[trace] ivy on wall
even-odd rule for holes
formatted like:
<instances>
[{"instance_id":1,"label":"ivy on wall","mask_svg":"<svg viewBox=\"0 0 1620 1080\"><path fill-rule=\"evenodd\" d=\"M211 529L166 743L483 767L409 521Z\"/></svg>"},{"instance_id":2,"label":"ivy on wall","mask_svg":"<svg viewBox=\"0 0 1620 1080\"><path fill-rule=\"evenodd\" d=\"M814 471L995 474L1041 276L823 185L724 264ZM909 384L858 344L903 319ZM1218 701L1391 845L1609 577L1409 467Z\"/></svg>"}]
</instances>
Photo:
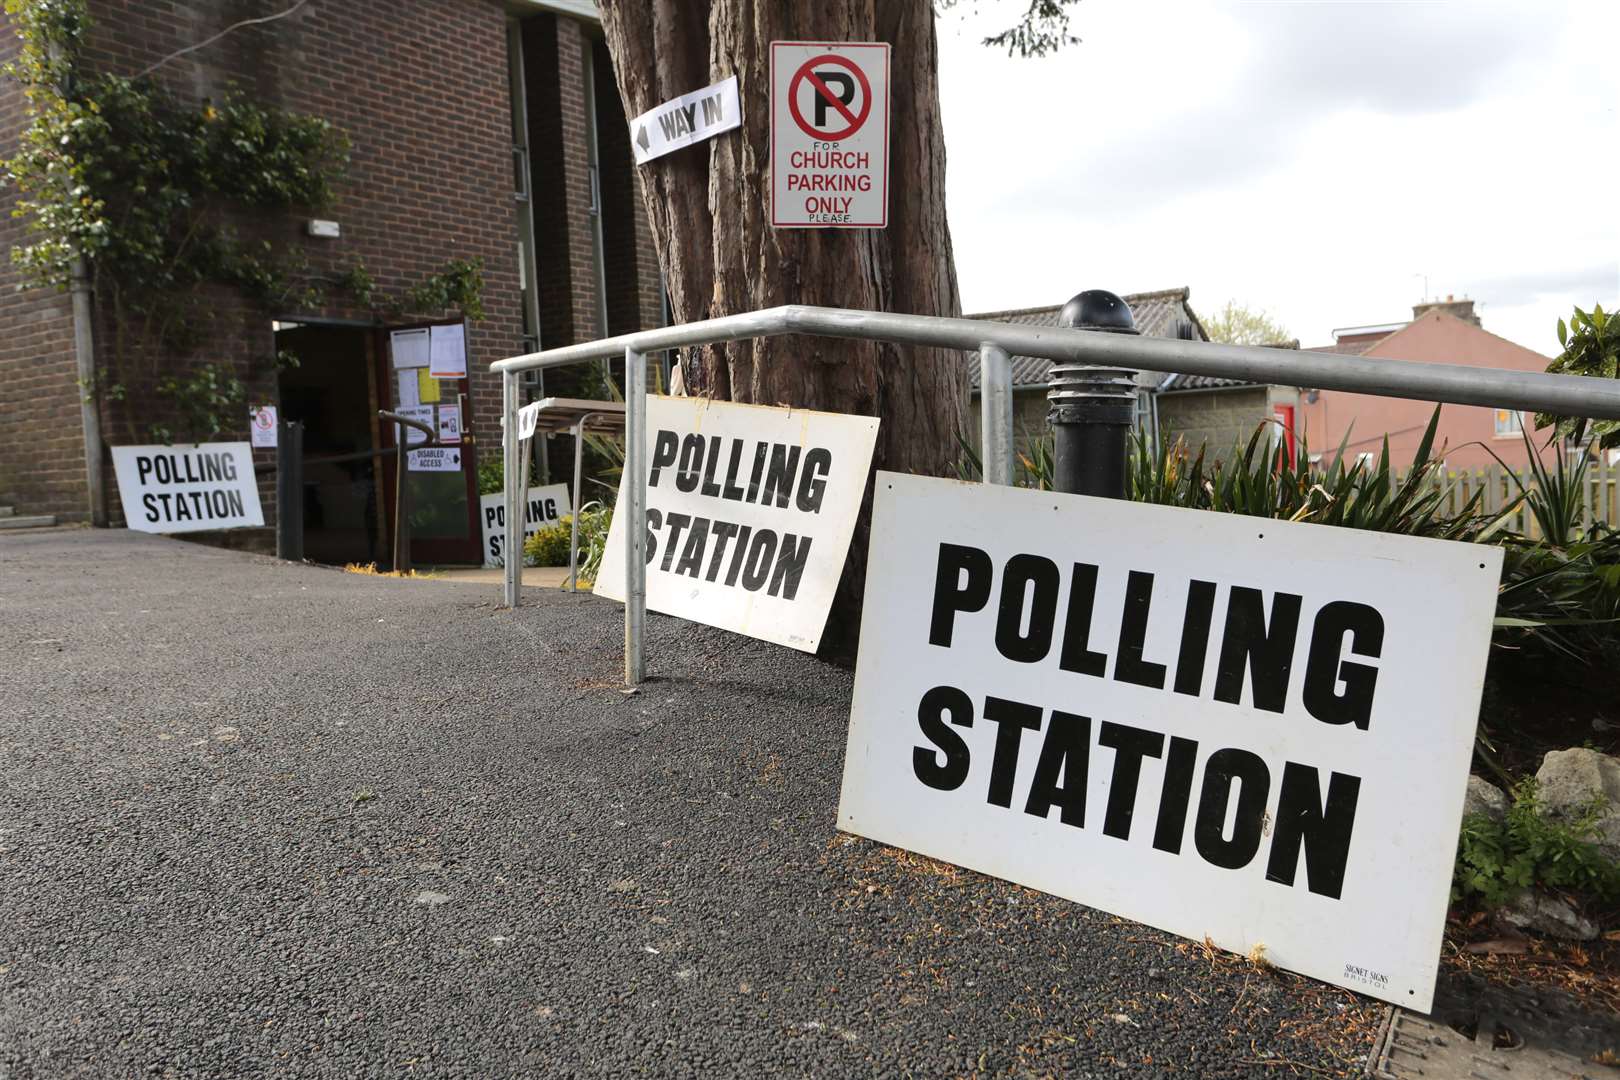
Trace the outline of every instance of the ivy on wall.
<instances>
[{"instance_id":1,"label":"ivy on wall","mask_svg":"<svg viewBox=\"0 0 1620 1080\"><path fill-rule=\"evenodd\" d=\"M325 119L255 103L233 88L219 100L188 104L153 79L86 71L79 62L88 22L84 0L4 0L22 47L4 72L21 82L32 116L14 156L0 164L16 193L13 216L27 220L30 239L11 251L28 284L68 289L81 260L91 288L111 317L112 341L99 344L95 379L84 390L105 400L121 400L133 380L144 379L173 404L174 429L163 423L148 425L148 437L204 439L241 428L248 388L231 365L195 362L195 354L210 334L222 288L233 292L269 314L316 310L337 301L381 315L458 311L482 319L480 261L452 260L418 284L384 296L362 262L325 275L312 266L300 245L241 235L243 226L293 210L318 212L331 206L350 153L347 135Z\"/></svg>"}]
</instances>

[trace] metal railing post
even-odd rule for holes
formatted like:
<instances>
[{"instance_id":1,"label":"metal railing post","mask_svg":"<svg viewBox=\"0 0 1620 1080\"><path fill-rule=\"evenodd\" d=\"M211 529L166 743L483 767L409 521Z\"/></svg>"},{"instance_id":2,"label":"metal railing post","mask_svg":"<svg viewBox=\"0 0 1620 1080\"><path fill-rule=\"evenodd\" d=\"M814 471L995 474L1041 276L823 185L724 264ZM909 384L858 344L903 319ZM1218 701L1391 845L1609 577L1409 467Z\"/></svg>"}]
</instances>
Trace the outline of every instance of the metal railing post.
<instances>
[{"instance_id":1,"label":"metal railing post","mask_svg":"<svg viewBox=\"0 0 1620 1080\"><path fill-rule=\"evenodd\" d=\"M503 486L506 533L503 555L504 602L506 607L515 609L519 605L523 559L521 546L522 526L522 499L525 493L519 491L520 475L517 407L519 373L511 370L503 372L502 389ZM514 544L514 536L520 539Z\"/></svg>"},{"instance_id":2,"label":"metal railing post","mask_svg":"<svg viewBox=\"0 0 1620 1080\"><path fill-rule=\"evenodd\" d=\"M1014 463L1013 408L1010 359L1005 349L986 342L979 349L980 379L982 478L985 483L1009 486L1013 485Z\"/></svg>"},{"instance_id":3,"label":"metal railing post","mask_svg":"<svg viewBox=\"0 0 1620 1080\"><path fill-rule=\"evenodd\" d=\"M410 523L408 471L408 431L396 424L396 499L393 544L393 572L400 574L408 573L411 568L410 543Z\"/></svg>"},{"instance_id":4,"label":"metal railing post","mask_svg":"<svg viewBox=\"0 0 1620 1080\"><path fill-rule=\"evenodd\" d=\"M577 552L578 528L580 513L583 429L587 418L593 414L585 414L575 423L573 432L574 442L574 454L572 492L572 506L570 536L570 555L568 587L571 592L577 590Z\"/></svg>"},{"instance_id":5,"label":"metal railing post","mask_svg":"<svg viewBox=\"0 0 1620 1080\"><path fill-rule=\"evenodd\" d=\"M277 557L289 561L302 561L304 557L303 502L303 460L302 447L303 425L301 421L290 421L283 424L277 442Z\"/></svg>"},{"instance_id":6,"label":"metal railing post","mask_svg":"<svg viewBox=\"0 0 1620 1080\"><path fill-rule=\"evenodd\" d=\"M624 464L627 481L624 485L627 505L619 508L626 516L626 526L625 681L628 686L640 685L645 676L646 560L645 556L646 506L646 364L643 352L627 347L625 351L626 417Z\"/></svg>"},{"instance_id":7,"label":"metal railing post","mask_svg":"<svg viewBox=\"0 0 1620 1080\"><path fill-rule=\"evenodd\" d=\"M1054 431L1053 486L1057 491L1117 499L1127 498L1126 455L1136 396L1135 370L1077 364L1058 364L1051 368L1048 421ZM1061 310L1058 326L1129 335L1138 335L1130 309L1118 296L1101 290L1088 290L1073 297Z\"/></svg>"}]
</instances>

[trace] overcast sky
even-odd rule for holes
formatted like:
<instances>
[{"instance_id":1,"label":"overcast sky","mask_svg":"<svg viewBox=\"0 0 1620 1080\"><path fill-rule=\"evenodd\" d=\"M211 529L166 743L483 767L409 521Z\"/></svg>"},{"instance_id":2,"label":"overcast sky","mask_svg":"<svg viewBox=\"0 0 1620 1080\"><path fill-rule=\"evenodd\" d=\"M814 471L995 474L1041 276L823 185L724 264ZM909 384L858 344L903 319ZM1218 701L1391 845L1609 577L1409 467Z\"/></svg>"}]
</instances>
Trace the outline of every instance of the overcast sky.
<instances>
[{"instance_id":1,"label":"overcast sky","mask_svg":"<svg viewBox=\"0 0 1620 1080\"><path fill-rule=\"evenodd\" d=\"M1081 42L1045 59L1011 59L977 44L985 31L999 28L1024 0L981 0L978 15L947 12L939 20L949 211L965 312L1054 304L1085 287L1127 293L1187 285L1200 315L1232 299L1267 310L1307 346L1330 343L1333 328L1406 320L1423 292L1473 297L1487 329L1546 354L1556 353L1555 323L1575 305L1620 307L1620 69L1620 0L1437 0L1258 2L1231 0L1083 0L1073 11Z\"/></svg>"}]
</instances>

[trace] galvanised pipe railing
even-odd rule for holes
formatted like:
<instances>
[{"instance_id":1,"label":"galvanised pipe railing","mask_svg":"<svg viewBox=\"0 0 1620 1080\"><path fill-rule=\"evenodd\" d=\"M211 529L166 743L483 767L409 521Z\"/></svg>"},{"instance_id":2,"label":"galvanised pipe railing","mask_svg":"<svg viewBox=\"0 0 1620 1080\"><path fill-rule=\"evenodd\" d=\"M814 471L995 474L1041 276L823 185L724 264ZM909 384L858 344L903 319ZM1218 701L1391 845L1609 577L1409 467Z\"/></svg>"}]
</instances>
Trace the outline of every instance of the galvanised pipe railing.
<instances>
[{"instance_id":1,"label":"galvanised pipe railing","mask_svg":"<svg viewBox=\"0 0 1620 1080\"><path fill-rule=\"evenodd\" d=\"M517 431L518 373L623 356L626 362L626 521L625 677L631 686L644 678L645 568L645 353L663 350L790 334L867 340L978 352L981 366L982 436L985 482L1011 484L1013 443L1009 356L1026 355L1063 363L1156 370L1486 407L1511 408L1598 419L1620 419L1620 380L1383 359L1357 356L1111 334L1088 330L794 305L654 329L503 359L490 366L503 375L503 405L506 521L522 521ZM504 604L519 605L522 558L505 559Z\"/></svg>"}]
</instances>

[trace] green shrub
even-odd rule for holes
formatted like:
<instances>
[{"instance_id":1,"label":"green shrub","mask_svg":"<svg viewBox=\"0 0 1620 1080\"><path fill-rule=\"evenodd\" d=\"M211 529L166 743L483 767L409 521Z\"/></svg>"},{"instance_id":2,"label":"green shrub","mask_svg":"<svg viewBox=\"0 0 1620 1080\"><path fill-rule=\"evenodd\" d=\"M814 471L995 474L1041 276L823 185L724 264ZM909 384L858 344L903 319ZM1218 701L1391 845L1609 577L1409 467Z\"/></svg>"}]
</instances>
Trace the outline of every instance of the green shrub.
<instances>
[{"instance_id":1,"label":"green shrub","mask_svg":"<svg viewBox=\"0 0 1620 1080\"><path fill-rule=\"evenodd\" d=\"M571 534L571 515L565 515L556 522L539 529L525 541L523 550L529 564L541 567L563 567L568 566Z\"/></svg>"},{"instance_id":2,"label":"green shrub","mask_svg":"<svg viewBox=\"0 0 1620 1080\"><path fill-rule=\"evenodd\" d=\"M478 491L481 496L502 492L504 488L504 468L500 452L481 454L478 465Z\"/></svg>"},{"instance_id":3,"label":"green shrub","mask_svg":"<svg viewBox=\"0 0 1620 1080\"><path fill-rule=\"evenodd\" d=\"M582 508L579 527L579 577L582 582L593 582L600 566L613 513L600 503L592 502ZM569 559L573 515L565 515L556 522L541 529L527 539L524 545L524 552L529 564L544 567L567 567Z\"/></svg>"},{"instance_id":4,"label":"green shrub","mask_svg":"<svg viewBox=\"0 0 1620 1080\"><path fill-rule=\"evenodd\" d=\"M1591 842L1596 833L1596 821L1603 808L1597 801L1573 821L1557 821L1542 816L1535 780L1527 777L1512 789L1513 803L1500 823L1483 814L1468 815L1463 822L1454 875L1453 899L1495 906L1506 902L1517 889L1536 886L1569 891L1608 903L1620 897L1620 865L1606 858Z\"/></svg>"}]
</instances>

